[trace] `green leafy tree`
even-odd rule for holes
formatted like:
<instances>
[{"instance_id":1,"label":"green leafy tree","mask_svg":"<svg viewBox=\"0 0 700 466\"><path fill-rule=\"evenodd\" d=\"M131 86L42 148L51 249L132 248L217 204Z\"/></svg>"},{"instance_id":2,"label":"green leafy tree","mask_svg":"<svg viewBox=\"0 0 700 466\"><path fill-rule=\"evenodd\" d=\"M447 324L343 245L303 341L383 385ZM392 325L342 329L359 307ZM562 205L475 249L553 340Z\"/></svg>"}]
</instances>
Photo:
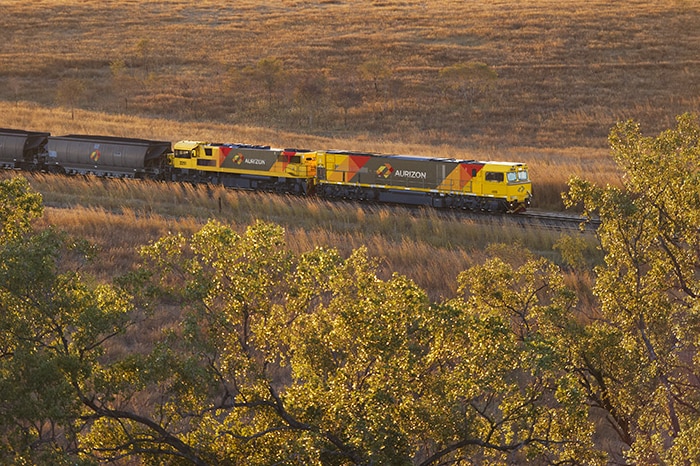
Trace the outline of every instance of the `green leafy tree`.
<instances>
[{"instance_id":1,"label":"green leafy tree","mask_svg":"<svg viewBox=\"0 0 700 466\"><path fill-rule=\"evenodd\" d=\"M174 441L160 447L153 460L162 455L181 456L182 445L189 445L196 460L212 464L236 464L236 457L248 464L269 464L276 461L298 464L364 464L368 462L404 461L409 450L396 421L399 408L390 402L391 396L405 396L393 388L397 378L404 377L393 354L407 351L391 330L402 329L400 316L407 316L414 301L425 297L401 277L386 283L378 279L363 250L344 261L334 251L316 250L296 258L284 247L282 228L262 223L253 224L243 235L212 221L189 240L177 235L165 237L145 250L152 271L164 293L178 296L188 309L180 331L169 334L153 354L140 361L131 389L133 393L146 388L160 400L147 417L154 422L124 422L124 418L105 419L86 439L109 458L142 454L131 438L144 438L142 446L167 433ZM403 291L413 290L414 299ZM391 311L394 300L398 310Z\"/></svg>"},{"instance_id":2,"label":"green leafy tree","mask_svg":"<svg viewBox=\"0 0 700 466\"><path fill-rule=\"evenodd\" d=\"M42 214L41 196L32 192L26 180L18 178L0 182L2 236L0 242L0 461L7 464L75 464L80 450L79 434L89 421L91 414L85 410L92 388L92 376L101 371L100 359L104 342L123 331L130 308L129 297L118 289L104 285L87 285L78 271L65 265L78 263L91 255L90 246L51 229L34 231L30 221Z\"/></svg>"},{"instance_id":3,"label":"green leafy tree","mask_svg":"<svg viewBox=\"0 0 700 466\"><path fill-rule=\"evenodd\" d=\"M268 108L272 109L274 97L279 93L280 88L285 82L286 78L283 64L278 58L268 57L260 60L256 63L254 67L247 69L247 73L253 81L253 84L257 84L261 86L267 94L268 99Z\"/></svg>"},{"instance_id":4,"label":"green leafy tree","mask_svg":"<svg viewBox=\"0 0 700 466\"><path fill-rule=\"evenodd\" d=\"M383 80L391 76L392 72L388 66L385 59L378 57L373 57L360 64L358 68L359 73L362 78L371 83L371 85L375 92L375 97L379 99L381 92L381 84Z\"/></svg>"},{"instance_id":5,"label":"green leafy tree","mask_svg":"<svg viewBox=\"0 0 700 466\"><path fill-rule=\"evenodd\" d=\"M26 178L17 177L0 182L0 226L2 229L0 233L3 243L16 241L31 231L33 220L40 217L43 213L43 200L41 194L32 191Z\"/></svg>"},{"instance_id":6,"label":"green leafy tree","mask_svg":"<svg viewBox=\"0 0 700 466\"><path fill-rule=\"evenodd\" d=\"M580 236L562 235L552 248L558 250L564 263L573 270L580 271L590 270L591 256L592 251L588 250L588 241L584 238Z\"/></svg>"},{"instance_id":7,"label":"green leafy tree","mask_svg":"<svg viewBox=\"0 0 700 466\"><path fill-rule=\"evenodd\" d=\"M604 458L592 448L591 436L593 431L581 391L567 371L566 344L561 338L562 329L573 325L573 311L576 301L574 294L564 286L560 270L546 260L524 255L521 250L521 265L512 265L497 257L462 273L458 278L460 297L431 312L433 346L427 367L433 369L425 374L434 395L422 400L422 410L415 417L430 435L431 444L423 447L432 455L422 464L445 464L449 461L475 460L483 464L499 464L537 459L545 464L565 462L595 464Z\"/></svg>"},{"instance_id":8,"label":"green leafy tree","mask_svg":"<svg viewBox=\"0 0 700 466\"><path fill-rule=\"evenodd\" d=\"M654 137L642 136L638 124L630 121L618 124L611 132L610 141L613 157L623 172L624 189L609 186L599 187L577 178L571 179L569 193L564 197L568 205L582 204L587 215L600 217L598 235L606 263L596 268L597 280L595 291L601 303L601 317L590 324L586 331L587 350L580 350L582 362L577 371L593 405L603 409L610 424L625 444L627 458L634 463L692 464L700 461L700 450L696 441L700 432L700 356L698 349L700 326L700 129L697 116L686 114L679 117L677 126Z\"/></svg>"},{"instance_id":9,"label":"green leafy tree","mask_svg":"<svg viewBox=\"0 0 700 466\"><path fill-rule=\"evenodd\" d=\"M466 296L438 306L429 304L425 292L404 277L395 274L385 281L378 277L378 264L362 248L343 260L336 251L319 249L300 255L292 254L284 245L284 231L278 226L258 222L241 234L212 221L190 238L170 234L143 250L147 261L144 272L154 279L163 297L183 303L185 313L179 327L167 333L151 354L128 359L105 387L117 383L111 398L102 397L103 416L83 438L104 461L135 455L157 464L164 458L198 464L422 464L444 464L474 458L493 463L529 458L545 461L596 461L600 458L591 450L587 409L570 377L564 377L553 330L561 327L574 301L551 264L529 258L517 269L498 260L460 276L460 292ZM137 411L129 404L147 393L151 404ZM110 399L123 402L119 410Z\"/></svg>"}]
</instances>

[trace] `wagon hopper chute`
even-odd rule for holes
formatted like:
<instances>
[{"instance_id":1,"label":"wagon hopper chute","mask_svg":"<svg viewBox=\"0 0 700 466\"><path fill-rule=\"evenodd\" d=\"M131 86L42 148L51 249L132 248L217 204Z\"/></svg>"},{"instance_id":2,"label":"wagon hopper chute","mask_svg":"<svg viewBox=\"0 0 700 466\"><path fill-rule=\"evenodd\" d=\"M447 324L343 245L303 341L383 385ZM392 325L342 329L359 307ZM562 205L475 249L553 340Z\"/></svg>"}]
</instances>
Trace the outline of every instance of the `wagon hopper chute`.
<instances>
[{"instance_id":1,"label":"wagon hopper chute","mask_svg":"<svg viewBox=\"0 0 700 466\"><path fill-rule=\"evenodd\" d=\"M44 153L47 140L50 134L47 132L39 132L9 129L4 129L0 128L0 167L5 168L30 170L36 168L40 162L40 159Z\"/></svg>"},{"instance_id":2,"label":"wagon hopper chute","mask_svg":"<svg viewBox=\"0 0 700 466\"><path fill-rule=\"evenodd\" d=\"M70 174L92 174L100 176L112 176L117 177L140 178L145 176L156 177L166 168L168 156L171 152L171 142L129 138L82 135L68 135L66 136L49 137L47 145L48 156L47 163L50 168Z\"/></svg>"}]
</instances>

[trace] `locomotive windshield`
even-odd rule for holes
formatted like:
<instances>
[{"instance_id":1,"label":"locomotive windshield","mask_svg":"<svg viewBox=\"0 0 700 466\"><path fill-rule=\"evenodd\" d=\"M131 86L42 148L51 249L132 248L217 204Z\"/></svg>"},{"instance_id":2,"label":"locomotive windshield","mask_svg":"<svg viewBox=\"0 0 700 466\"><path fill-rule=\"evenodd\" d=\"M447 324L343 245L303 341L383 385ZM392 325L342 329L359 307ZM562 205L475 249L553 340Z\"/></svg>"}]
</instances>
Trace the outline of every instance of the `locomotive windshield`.
<instances>
[{"instance_id":1,"label":"locomotive windshield","mask_svg":"<svg viewBox=\"0 0 700 466\"><path fill-rule=\"evenodd\" d=\"M507 175L507 182L510 183L521 182L528 181L528 173L525 169L517 172L508 172Z\"/></svg>"}]
</instances>

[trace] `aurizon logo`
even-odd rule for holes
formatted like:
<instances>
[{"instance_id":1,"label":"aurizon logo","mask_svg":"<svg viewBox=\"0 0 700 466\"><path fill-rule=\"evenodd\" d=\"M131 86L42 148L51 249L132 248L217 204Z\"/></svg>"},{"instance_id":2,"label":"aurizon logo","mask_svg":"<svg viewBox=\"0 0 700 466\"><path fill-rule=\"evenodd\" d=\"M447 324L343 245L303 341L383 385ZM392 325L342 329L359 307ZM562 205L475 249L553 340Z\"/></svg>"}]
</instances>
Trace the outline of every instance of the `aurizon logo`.
<instances>
[{"instance_id":1,"label":"aurizon logo","mask_svg":"<svg viewBox=\"0 0 700 466\"><path fill-rule=\"evenodd\" d=\"M386 163L378 168L376 171L377 175L381 177L388 178L394 170L391 166L390 164Z\"/></svg>"},{"instance_id":2,"label":"aurizon logo","mask_svg":"<svg viewBox=\"0 0 700 466\"><path fill-rule=\"evenodd\" d=\"M232 159L234 163L238 164L238 165L242 164L245 159L245 157L240 153L238 153L234 155Z\"/></svg>"}]
</instances>

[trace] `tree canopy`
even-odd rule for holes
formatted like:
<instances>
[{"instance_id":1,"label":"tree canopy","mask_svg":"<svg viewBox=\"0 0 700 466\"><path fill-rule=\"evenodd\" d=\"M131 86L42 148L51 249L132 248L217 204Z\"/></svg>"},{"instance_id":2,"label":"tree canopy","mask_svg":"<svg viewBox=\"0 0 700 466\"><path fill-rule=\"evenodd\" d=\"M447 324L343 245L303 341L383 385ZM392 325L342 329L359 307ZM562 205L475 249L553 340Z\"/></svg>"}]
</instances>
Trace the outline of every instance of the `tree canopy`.
<instances>
[{"instance_id":1,"label":"tree canopy","mask_svg":"<svg viewBox=\"0 0 700 466\"><path fill-rule=\"evenodd\" d=\"M82 272L82 265L95 255L89 244L50 228L35 229L32 221L42 214L41 199L21 177L0 182L0 462L23 464L207 464L440 465L464 463L494 464L532 462L538 464L697 463L700 402L699 305L700 283L700 127L696 116L682 115L677 126L655 137L644 137L634 122L619 123L610 134L612 154L624 174L622 187L601 187L573 178L565 200L601 220L597 233L605 261L595 267L596 308L584 315L563 271L553 262L518 248L492 247L487 260L458 274L455 297L431 303L426 292L404 276L381 272L378 261L361 248L344 258L334 248L292 253L281 226L259 221L242 231L212 220L191 236L169 234L144 247L133 272L104 284Z\"/></svg>"},{"instance_id":2,"label":"tree canopy","mask_svg":"<svg viewBox=\"0 0 700 466\"><path fill-rule=\"evenodd\" d=\"M624 174L622 187L598 187L579 179L572 179L567 202L571 205L581 202L587 215L600 217L601 223L598 233L606 264L597 267L595 291L600 300L600 316L587 328L589 349L582 352L581 378L596 406L604 410L608 420L623 442L629 446L628 459L638 463L676 463L700 461L700 450L696 441L700 427L700 354L697 349L700 326L700 129L697 116L687 114L679 117L676 128L667 130L657 137L645 137L641 133L639 125L631 121L620 123L612 131L610 137L612 155Z\"/></svg>"}]
</instances>

